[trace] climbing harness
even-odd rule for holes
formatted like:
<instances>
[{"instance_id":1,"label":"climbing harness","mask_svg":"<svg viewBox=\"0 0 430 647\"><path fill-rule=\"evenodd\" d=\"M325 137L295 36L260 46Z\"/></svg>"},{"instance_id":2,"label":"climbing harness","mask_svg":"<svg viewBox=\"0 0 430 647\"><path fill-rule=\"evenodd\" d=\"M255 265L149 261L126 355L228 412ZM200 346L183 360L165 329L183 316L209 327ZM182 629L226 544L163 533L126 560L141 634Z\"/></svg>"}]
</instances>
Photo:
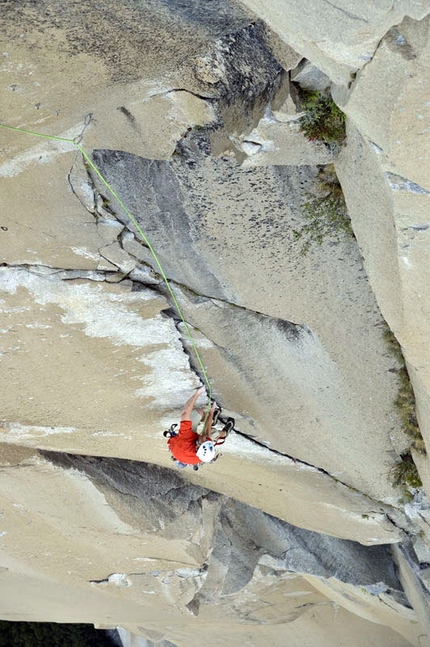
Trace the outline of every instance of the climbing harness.
<instances>
[{"instance_id":1,"label":"climbing harness","mask_svg":"<svg viewBox=\"0 0 430 647\"><path fill-rule=\"evenodd\" d=\"M122 208L138 231L151 253L162 278L171 297L177 312L184 326L188 338L190 342L207 387L209 403L212 395L212 389L202 360L193 337L178 302L156 253L147 237L142 230L133 214L129 211L125 204L95 165L90 157L81 145L82 135L90 122L86 116L84 130L81 135L73 139L66 138L44 134L6 125L0 123L0 127L22 134L26 134L50 140L71 143L78 149L90 167ZM206 418L209 412L209 409L207 410Z\"/></svg>"}]
</instances>

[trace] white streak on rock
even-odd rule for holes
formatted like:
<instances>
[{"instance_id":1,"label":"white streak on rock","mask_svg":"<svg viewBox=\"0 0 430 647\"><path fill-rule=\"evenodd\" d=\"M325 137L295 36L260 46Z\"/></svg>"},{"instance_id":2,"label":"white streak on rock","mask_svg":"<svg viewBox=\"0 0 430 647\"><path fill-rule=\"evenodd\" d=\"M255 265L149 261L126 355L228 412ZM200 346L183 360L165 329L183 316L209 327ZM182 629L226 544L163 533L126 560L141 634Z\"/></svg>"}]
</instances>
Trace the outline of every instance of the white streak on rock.
<instances>
[{"instance_id":1,"label":"white streak on rock","mask_svg":"<svg viewBox=\"0 0 430 647\"><path fill-rule=\"evenodd\" d=\"M144 319L126 306L155 298L154 293L148 289L133 293L112 294L103 289L103 285L73 284L67 283L50 276L41 278L25 271L10 269L0 273L0 290L13 294L21 287L26 288L34 297L37 303L44 305L50 303L58 304L65 312L61 320L67 324L84 324L87 336L103 338L109 337L117 345L129 344L136 346L145 346L154 344L179 345L176 330L170 321L158 315L150 319Z\"/></svg>"},{"instance_id":2,"label":"white streak on rock","mask_svg":"<svg viewBox=\"0 0 430 647\"><path fill-rule=\"evenodd\" d=\"M180 384L183 390L189 391L196 387L194 375L189 372L189 361L186 353L172 353L170 349L166 348L142 356L138 359L147 366L151 367L150 377L143 376L141 379L143 386L135 391L135 397L150 397L154 399L150 407L157 407L165 402L163 395L167 392L171 391L172 382ZM169 406L175 406L182 407L184 403L182 390L177 393L178 398L176 402L169 401Z\"/></svg>"},{"instance_id":3,"label":"white streak on rock","mask_svg":"<svg viewBox=\"0 0 430 647\"><path fill-rule=\"evenodd\" d=\"M122 587L126 587L131 586L131 583L126 574L122 574L114 573L109 576L108 580L109 584L114 584L115 586Z\"/></svg>"},{"instance_id":4,"label":"white streak on rock","mask_svg":"<svg viewBox=\"0 0 430 647\"><path fill-rule=\"evenodd\" d=\"M42 164L51 163L58 155L77 150L75 145L71 142L58 141L54 140L44 140L44 141L17 155L13 158L0 165L0 177L9 178L13 177L24 171L27 167L35 163ZM65 139L72 139L80 135L85 124L78 124L59 136ZM24 138L26 135L16 132L13 136ZM27 135L27 139L30 144L35 138L30 139L31 135Z\"/></svg>"},{"instance_id":5,"label":"white streak on rock","mask_svg":"<svg viewBox=\"0 0 430 647\"><path fill-rule=\"evenodd\" d=\"M73 427L50 427L31 425L22 425L21 423L13 422L3 423L3 425L8 430L9 434L18 438L21 440L33 439L36 437L44 437L55 434L70 434L77 430Z\"/></svg>"},{"instance_id":6,"label":"white streak on rock","mask_svg":"<svg viewBox=\"0 0 430 647\"><path fill-rule=\"evenodd\" d=\"M100 255L95 253L91 252L85 248L80 248L73 246L71 246L71 250L76 254L80 256L98 261L100 259Z\"/></svg>"}]
</instances>

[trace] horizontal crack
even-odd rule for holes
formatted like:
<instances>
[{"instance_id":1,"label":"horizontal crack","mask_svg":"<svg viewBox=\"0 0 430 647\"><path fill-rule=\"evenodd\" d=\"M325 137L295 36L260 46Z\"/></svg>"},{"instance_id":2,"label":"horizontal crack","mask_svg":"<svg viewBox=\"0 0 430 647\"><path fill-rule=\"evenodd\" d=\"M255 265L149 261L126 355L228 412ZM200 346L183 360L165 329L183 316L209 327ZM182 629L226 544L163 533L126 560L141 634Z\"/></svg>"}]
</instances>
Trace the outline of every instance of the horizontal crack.
<instances>
[{"instance_id":1,"label":"horizontal crack","mask_svg":"<svg viewBox=\"0 0 430 647\"><path fill-rule=\"evenodd\" d=\"M59 278L63 280L85 279L97 281L103 281L107 277L115 276L122 271L104 270L100 269L88 270L56 267L44 264L16 263L0 263L0 267L19 268L25 269L31 273L38 275L65 274ZM144 279L133 276L134 269L124 274L123 278L127 277L133 282L160 292L166 299L169 303L171 309L176 313L176 308L171 304L172 300L169 292L161 275L157 273L149 263L143 262L129 252L127 252L130 256L138 261L137 269L140 266L150 269L151 274L147 282ZM273 318L272 316L257 310L249 308L216 296L207 295L196 292L187 286L169 278L169 284L170 284L198 298L205 299L213 303L218 302L224 305L257 315L262 317ZM115 265L115 263L107 258L98 250L100 257ZM282 320L291 325L300 327L302 325L286 320ZM182 322L178 313L177 318ZM154 284L154 280L159 282ZM164 312L168 313L167 309Z\"/></svg>"},{"instance_id":2,"label":"horizontal crack","mask_svg":"<svg viewBox=\"0 0 430 647\"><path fill-rule=\"evenodd\" d=\"M272 448L262 441L235 428L235 433L246 439L256 445L276 455L286 458L295 464L310 468L330 478L336 482L352 491L356 492L363 495L361 491L341 481L322 468L318 467L280 451ZM99 271L67 270L42 266L45 270L49 270L58 275L61 280L69 280L85 278L89 280L103 281L110 276L117 276L116 272ZM202 380L201 372L195 362L192 354L186 343L186 339L178 326L183 322L178 316L171 315L168 310L163 310L164 314L174 320L175 325L180 335L183 349L189 359L190 369ZM155 285L152 283L147 284L143 281L135 281L160 294L171 304L171 297L160 276L160 283ZM244 311L266 317L270 316L259 312L218 299L217 300L227 306L238 308ZM173 281L169 281L173 284L186 291L192 292L187 287ZM213 301L212 297L207 297L203 295L199 295L201 298L205 298L209 301ZM30 271L31 266L21 266ZM135 279L130 278L134 283ZM380 513L385 513L382 509Z\"/></svg>"},{"instance_id":3,"label":"horizontal crack","mask_svg":"<svg viewBox=\"0 0 430 647\"><path fill-rule=\"evenodd\" d=\"M170 310L163 310L165 315L173 319L178 330L184 351L188 356L191 370L202 380L202 376L179 328L182 319L179 315L175 315L176 310L174 306L172 297L161 275L156 272L150 263L143 262L131 253L124 249L123 242L120 234L118 234L117 240L121 248L131 257L138 261L138 266L149 267L153 278L146 281L133 275L133 270L119 279L123 280L126 276L134 283L140 284L162 295L170 305ZM352 491L364 495L360 491L344 483L325 470L270 447L261 441L236 429L236 433L256 445L276 455L286 458L294 463L313 469ZM59 268L50 268L46 266L37 266L58 274L62 280L71 280L79 278L86 278L90 280L102 281L109 277L118 276L118 272L95 270L91 271L77 270L66 270ZM262 317L273 318L269 315L226 300L221 298L198 293L187 286L169 278L170 284L193 296L202 299L207 299L216 305L216 301L228 307L237 308L245 312L252 313ZM24 268L31 272L31 265L25 263ZM293 326L298 326L298 324L282 320ZM94 215L97 219L97 206ZM160 282L154 284L154 278ZM200 98L207 99L199 95L194 95ZM135 241L139 242L135 235ZM171 90L171 92L180 90ZM91 181L94 191L94 185ZM78 195L74 193L79 200Z\"/></svg>"},{"instance_id":4,"label":"horizontal crack","mask_svg":"<svg viewBox=\"0 0 430 647\"><path fill-rule=\"evenodd\" d=\"M197 98L207 101L214 101L214 102L218 101L222 97L218 96L214 97L215 96L205 96L192 91L185 88L174 88L169 90L168 90L163 93L160 93L161 96L165 96L174 92L185 92L194 96ZM155 96L157 95L153 95L151 96Z\"/></svg>"},{"instance_id":5,"label":"horizontal crack","mask_svg":"<svg viewBox=\"0 0 430 647\"><path fill-rule=\"evenodd\" d=\"M101 270L97 269L91 270L60 268L42 264L16 263L18 264L8 263L1 263L0 267L15 269L22 269L27 271L32 274L43 277L56 276L62 280L69 281L73 280L86 279L92 281L105 281L107 278L116 276L118 272L110 270Z\"/></svg>"},{"instance_id":6,"label":"horizontal crack","mask_svg":"<svg viewBox=\"0 0 430 647\"><path fill-rule=\"evenodd\" d=\"M106 584L111 583L115 584L115 580L113 578L118 575L127 578L135 576L136 577L148 575L153 575L155 571L157 573L183 578L188 576L178 574L175 570L159 569L155 569L153 568L149 570L117 574L119 573L111 573L106 578L89 580L89 583L94 584ZM193 572L187 577L203 577L207 569L190 566L189 562L183 562L179 560L164 558L166 557L146 557L147 560L160 561L175 564L182 570L188 569Z\"/></svg>"}]
</instances>

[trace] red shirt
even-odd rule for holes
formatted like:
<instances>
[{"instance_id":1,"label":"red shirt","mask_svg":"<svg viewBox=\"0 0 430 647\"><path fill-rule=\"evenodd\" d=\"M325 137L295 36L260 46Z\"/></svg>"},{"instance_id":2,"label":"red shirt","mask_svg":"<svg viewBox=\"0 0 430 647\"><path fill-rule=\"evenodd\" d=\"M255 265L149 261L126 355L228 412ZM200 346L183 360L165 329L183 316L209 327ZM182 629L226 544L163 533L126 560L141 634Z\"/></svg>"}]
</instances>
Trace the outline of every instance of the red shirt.
<instances>
[{"instance_id":1,"label":"red shirt","mask_svg":"<svg viewBox=\"0 0 430 647\"><path fill-rule=\"evenodd\" d=\"M168 446L173 456L180 461L187 464L198 464L203 462L196 456L196 442L200 435L192 431L192 424L191 420L184 420L180 422L178 435L173 437L168 440Z\"/></svg>"}]
</instances>

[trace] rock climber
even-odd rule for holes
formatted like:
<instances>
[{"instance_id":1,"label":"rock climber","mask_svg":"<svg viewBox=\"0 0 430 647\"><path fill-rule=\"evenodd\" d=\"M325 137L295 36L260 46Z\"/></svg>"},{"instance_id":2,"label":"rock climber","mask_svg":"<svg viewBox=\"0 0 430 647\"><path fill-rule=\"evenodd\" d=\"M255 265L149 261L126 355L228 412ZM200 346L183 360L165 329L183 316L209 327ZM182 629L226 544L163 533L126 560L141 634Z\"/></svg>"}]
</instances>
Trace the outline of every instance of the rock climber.
<instances>
[{"instance_id":1,"label":"rock climber","mask_svg":"<svg viewBox=\"0 0 430 647\"><path fill-rule=\"evenodd\" d=\"M205 421L203 432L199 434L192 430L192 414L196 403L200 395L206 391L204 386L196 390L196 391L185 404L181 414L181 420L178 433L172 432L165 432L165 436L170 436L168 442L169 448L179 467L184 467L187 465L196 465L206 462L210 462L215 459L216 455L215 447L224 443L226 437L234 425L233 419L229 419L224 427L220 432L216 442L211 437L212 427L217 403L213 403ZM203 410L197 409L197 413L202 421L205 417Z\"/></svg>"}]
</instances>

